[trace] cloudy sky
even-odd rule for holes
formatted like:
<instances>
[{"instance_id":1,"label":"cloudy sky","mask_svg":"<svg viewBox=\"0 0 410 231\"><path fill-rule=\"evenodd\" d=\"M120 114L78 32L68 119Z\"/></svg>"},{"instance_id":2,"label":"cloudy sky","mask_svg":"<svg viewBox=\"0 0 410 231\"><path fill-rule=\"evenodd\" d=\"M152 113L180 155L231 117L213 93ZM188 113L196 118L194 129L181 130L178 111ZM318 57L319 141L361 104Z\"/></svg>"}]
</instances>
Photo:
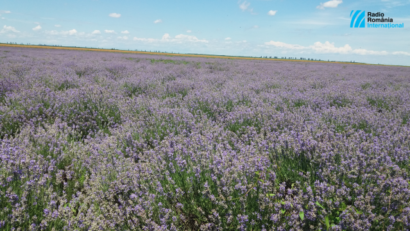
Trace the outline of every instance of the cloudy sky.
<instances>
[{"instance_id":1,"label":"cloudy sky","mask_svg":"<svg viewBox=\"0 0 410 231\"><path fill-rule=\"evenodd\" d=\"M105 0L0 0L0 42L11 42L37 44L49 44L139 50L230 55L257 56L299 57L332 60L403 65L410 65L410 0L299 0L218 0L146 0L142 1L134 0L111 1ZM350 28L350 14L351 10L364 10L368 12L382 12L387 17L393 18L395 23L404 23L404 28L389 29L375 28Z\"/></svg>"}]
</instances>

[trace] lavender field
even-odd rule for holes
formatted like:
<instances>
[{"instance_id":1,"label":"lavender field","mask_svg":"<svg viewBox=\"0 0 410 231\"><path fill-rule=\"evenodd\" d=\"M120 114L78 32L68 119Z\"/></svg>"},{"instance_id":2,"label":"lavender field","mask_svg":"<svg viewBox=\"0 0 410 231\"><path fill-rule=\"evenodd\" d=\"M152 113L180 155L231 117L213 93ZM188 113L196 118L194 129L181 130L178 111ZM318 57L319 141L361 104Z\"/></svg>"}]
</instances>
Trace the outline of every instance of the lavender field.
<instances>
[{"instance_id":1,"label":"lavender field","mask_svg":"<svg viewBox=\"0 0 410 231\"><path fill-rule=\"evenodd\" d=\"M0 47L0 230L410 230L410 67L403 67L261 60L244 60L180 57L77 51Z\"/></svg>"}]
</instances>

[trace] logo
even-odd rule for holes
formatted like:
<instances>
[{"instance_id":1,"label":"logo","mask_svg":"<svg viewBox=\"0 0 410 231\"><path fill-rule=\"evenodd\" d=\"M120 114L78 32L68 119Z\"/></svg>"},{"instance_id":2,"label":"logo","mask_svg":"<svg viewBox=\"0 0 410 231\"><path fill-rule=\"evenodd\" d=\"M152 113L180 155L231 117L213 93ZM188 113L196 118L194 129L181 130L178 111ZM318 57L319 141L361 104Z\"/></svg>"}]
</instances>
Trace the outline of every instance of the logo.
<instances>
[{"instance_id":1,"label":"logo","mask_svg":"<svg viewBox=\"0 0 410 231\"><path fill-rule=\"evenodd\" d=\"M351 19L350 28L365 28L365 11L357 10L356 11L352 10L350 14ZM353 14L353 18L352 16Z\"/></svg>"},{"instance_id":2,"label":"logo","mask_svg":"<svg viewBox=\"0 0 410 231\"><path fill-rule=\"evenodd\" d=\"M393 18L389 17L385 18L385 14L380 12L375 13L369 12L367 14L367 21L366 18L366 12L361 10L352 10L350 14L351 20L350 24L350 28L366 28L366 20L367 22L367 28L404 28L404 23L399 24L395 23L394 25L393 21Z\"/></svg>"}]
</instances>

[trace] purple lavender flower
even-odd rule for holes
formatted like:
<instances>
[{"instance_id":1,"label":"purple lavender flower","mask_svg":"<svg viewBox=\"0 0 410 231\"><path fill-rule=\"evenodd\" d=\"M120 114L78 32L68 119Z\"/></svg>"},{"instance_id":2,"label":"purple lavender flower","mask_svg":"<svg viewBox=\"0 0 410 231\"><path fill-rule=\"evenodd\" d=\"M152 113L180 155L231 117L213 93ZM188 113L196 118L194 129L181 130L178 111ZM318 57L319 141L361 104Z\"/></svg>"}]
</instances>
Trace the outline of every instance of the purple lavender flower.
<instances>
[{"instance_id":1,"label":"purple lavender flower","mask_svg":"<svg viewBox=\"0 0 410 231\"><path fill-rule=\"evenodd\" d=\"M337 63L291 62L265 60L235 60L124 53L85 52L76 50L36 49L1 46L0 81L0 196L4 208L0 213L0 228L13 229L92 229L98 219L98 228L156 230L177 230L181 229L210 230L248 229L254 226L266 230L325 230L326 217L331 217L332 230L359 230L386 229L410 229L410 192L408 167L410 148L409 133L410 109L409 72L407 67L352 65ZM42 212L46 220L26 216Z\"/></svg>"}]
</instances>

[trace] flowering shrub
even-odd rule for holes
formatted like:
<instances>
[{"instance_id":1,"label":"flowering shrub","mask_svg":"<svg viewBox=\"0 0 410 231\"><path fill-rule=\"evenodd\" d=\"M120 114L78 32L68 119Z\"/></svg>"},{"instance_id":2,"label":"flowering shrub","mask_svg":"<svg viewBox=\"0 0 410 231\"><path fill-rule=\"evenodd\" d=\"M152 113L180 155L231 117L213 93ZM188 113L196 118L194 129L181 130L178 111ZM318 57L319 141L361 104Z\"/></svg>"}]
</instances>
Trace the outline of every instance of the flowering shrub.
<instances>
[{"instance_id":1,"label":"flowering shrub","mask_svg":"<svg viewBox=\"0 0 410 231\"><path fill-rule=\"evenodd\" d=\"M271 61L267 60L236 60L174 57L2 47L0 51L4 57L0 66L0 230L406 230L410 229L410 72L408 67L400 67Z\"/></svg>"}]
</instances>

